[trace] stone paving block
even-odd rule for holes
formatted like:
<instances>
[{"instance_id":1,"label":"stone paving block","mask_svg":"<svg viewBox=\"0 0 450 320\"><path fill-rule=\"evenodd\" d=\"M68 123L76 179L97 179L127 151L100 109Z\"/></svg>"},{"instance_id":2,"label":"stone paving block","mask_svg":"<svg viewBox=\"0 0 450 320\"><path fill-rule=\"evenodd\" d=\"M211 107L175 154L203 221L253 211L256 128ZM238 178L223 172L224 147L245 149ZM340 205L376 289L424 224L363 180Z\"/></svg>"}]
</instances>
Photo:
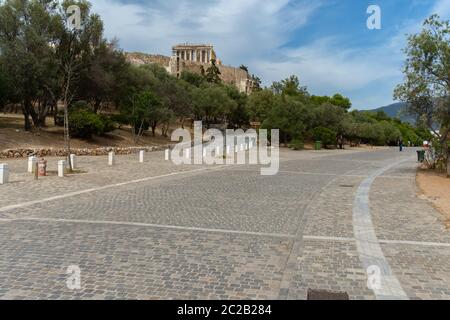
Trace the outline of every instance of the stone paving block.
<instances>
[{"instance_id":1,"label":"stone paving block","mask_svg":"<svg viewBox=\"0 0 450 320\"><path fill-rule=\"evenodd\" d=\"M275 299L278 293L278 286L288 250L287 240L275 238L260 238L256 242L252 237L209 233L170 231L164 229L135 227L86 225L68 223L22 222L24 221L0 225L0 299L36 298L41 299L59 299L64 297L69 299L108 298L116 299L127 298L146 299L168 297L178 299L193 297L197 299L209 299L220 297L227 299L245 299L258 298ZM69 290L66 285L66 270L68 265L80 265L82 290Z\"/></svg>"},{"instance_id":2,"label":"stone paving block","mask_svg":"<svg viewBox=\"0 0 450 320\"><path fill-rule=\"evenodd\" d=\"M333 291L338 292L345 292L349 294L350 299L375 299L371 290L367 289L367 277L365 271L361 267L355 243L349 242L344 242L309 240L304 240L301 255L298 259L297 264L297 270L292 287L290 288L289 299L306 299L308 289Z\"/></svg>"}]
</instances>

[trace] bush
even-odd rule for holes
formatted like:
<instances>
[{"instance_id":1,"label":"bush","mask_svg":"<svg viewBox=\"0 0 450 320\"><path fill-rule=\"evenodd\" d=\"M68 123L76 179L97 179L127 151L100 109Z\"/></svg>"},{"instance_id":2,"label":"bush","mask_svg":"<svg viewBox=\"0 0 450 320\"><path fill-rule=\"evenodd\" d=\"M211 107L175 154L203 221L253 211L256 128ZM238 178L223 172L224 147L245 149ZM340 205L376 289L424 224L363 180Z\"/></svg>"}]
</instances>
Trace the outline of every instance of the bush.
<instances>
[{"instance_id":1,"label":"bush","mask_svg":"<svg viewBox=\"0 0 450 320\"><path fill-rule=\"evenodd\" d=\"M84 109L80 109L75 111L70 112L69 117L69 127L71 136L81 138L90 138L94 133L99 135L113 130L114 126L111 120L105 117Z\"/></svg>"},{"instance_id":2,"label":"bush","mask_svg":"<svg viewBox=\"0 0 450 320\"><path fill-rule=\"evenodd\" d=\"M304 149L304 141L300 139L293 139L288 146L290 148L294 150L300 150Z\"/></svg>"},{"instance_id":3,"label":"bush","mask_svg":"<svg viewBox=\"0 0 450 320\"><path fill-rule=\"evenodd\" d=\"M116 129L116 123L112 118L105 115L99 115L103 124L103 128L102 133L105 133L110 132Z\"/></svg>"},{"instance_id":4,"label":"bush","mask_svg":"<svg viewBox=\"0 0 450 320\"><path fill-rule=\"evenodd\" d=\"M323 127L318 127L313 130L314 139L317 141L321 141L323 146L327 147L331 145L335 145L336 141L336 134L333 130Z\"/></svg>"}]
</instances>

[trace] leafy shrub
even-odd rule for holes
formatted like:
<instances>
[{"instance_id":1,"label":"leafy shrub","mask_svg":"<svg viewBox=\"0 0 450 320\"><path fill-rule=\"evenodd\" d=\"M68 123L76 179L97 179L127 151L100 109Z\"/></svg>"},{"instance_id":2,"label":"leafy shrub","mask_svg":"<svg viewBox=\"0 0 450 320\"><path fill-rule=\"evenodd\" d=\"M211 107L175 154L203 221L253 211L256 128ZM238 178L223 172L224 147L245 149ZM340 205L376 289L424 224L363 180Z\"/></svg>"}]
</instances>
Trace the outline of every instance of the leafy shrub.
<instances>
[{"instance_id":1,"label":"leafy shrub","mask_svg":"<svg viewBox=\"0 0 450 320\"><path fill-rule=\"evenodd\" d=\"M75 111L70 113L69 118L69 124L70 132L73 137L86 138L90 138L94 134L100 134L103 129L103 125L102 121L99 116L95 114L85 110L81 110L79 111Z\"/></svg>"},{"instance_id":2,"label":"leafy shrub","mask_svg":"<svg viewBox=\"0 0 450 320\"><path fill-rule=\"evenodd\" d=\"M105 133L110 132L116 129L116 124L114 120L110 117L105 115L100 114L102 115L99 115L103 123L103 128L102 133Z\"/></svg>"},{"instance_id":3,"label":"leafy shrub","mask_svg":"<svg viewBox=\"0 0 450 320\"><path fill-rule=\"evenodd\" d=\"M86 138L90 138L94 134L100 135L113 130L114 126L111 120L105 117L84 109L79 110L70 112L69 117L69 126L70 132L72 137Z\"/></svg>"},{"instance_id":4,"label":"leafy shrub","mask_svg":"<svg viewBox=\"0 0 450 320\"><path fill-rule=\"evenodd\" d=\"M314 139L317 141L321 141L324 146L327 147L336 143L336 132L328 128L322 127L318 127L313 130Z\"/></svg>"},{"instance_id":5,"label":"leafy shrub","mask_svg":"<svg viewBox=\"0 0 450 320\"><path fill-rule=\"evenodd\" d=\"M304 147L304 141L301 139L293 139L288 146L290 148L294 150L302 150Z\"/></svg>"}]
</instances>

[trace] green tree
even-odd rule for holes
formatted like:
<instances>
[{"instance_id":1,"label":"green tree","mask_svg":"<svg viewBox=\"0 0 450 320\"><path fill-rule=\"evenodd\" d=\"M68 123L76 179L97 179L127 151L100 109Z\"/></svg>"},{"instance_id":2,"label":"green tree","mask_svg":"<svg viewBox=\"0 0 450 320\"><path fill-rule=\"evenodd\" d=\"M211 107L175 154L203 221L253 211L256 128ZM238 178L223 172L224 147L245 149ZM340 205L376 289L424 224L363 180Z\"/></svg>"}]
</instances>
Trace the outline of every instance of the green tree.
<instances>
[{"instance_id":1,"label":"green tree","mask_svg":"<svg viewBox=\"0 0 450 320\"><path fill-rule=\"evenodd\" d=\"M324 147L328 147L332 145L335 145L337 140L336 136L336 132L328 128L322 127L315 127L313 131L313 135L315 140L317 141L321 141L324 146Z\"/></svg>"},{"instance_id":2,"label":"green tree","mask_svg":"<svg viewBox=\"0 0 450 320\"><path fill-rule=\"evenodd\" d=\"M45 121L45 112L46 108L43 104L45 88L53 86L53 79L57 77L57 59L53 45L58 43L58 33L62 27L62 20L55 6L55 1L42 1L32 0L28 1L14 0L6 0L0 4L0 50L6 73L15 86L21 104L24 117L25 129L30 130L32 126L31 118L35 126L42 126ZM38 110L33 104L37 101L41 101L37 104Z\"/></svg>"},{"instance_id":3,"label":"green tree","mask_svg":"<svg viewBox=\"0 0 450 320\"><path fill-rule=\"evenodd\" d=\"M343 126L343 122L346 115L345 110L339 106L334 105L329 102L327 102L316 107L312 109L314 114L314 119L311 125L312 128L319 127L323 127L330 128L338 134L342 134L344 130Z\"/></svg>"},{"instance_id":4,"label":"green tree","mask_svg":"<svg viewBox=\"0 0 450 320\"><path fill-rule=\"evenodd\" d=\"M8 76L3 70L3 65L0 59L0 110L4 110L7 103L13 100L14 100L14 90L9 79L8 80Z\"/></svg>"},{"instance_id":5,"label":"green tree","mask_svg":"<svg viewBox=\"0 0 450 320\"><path fill-rule=\"evenodd\" d=\"M193 86L198 87L200 87L205 81L204 76L200 75L196 73L191 72L184 70L181 72L180 79L185 81Z\"/></svg>"},{"instance_id":6,"label":"green tree","mask_svg":"<svg viewBox=\"0 0 450 320\"><path fill-rule=\"evenodd\" d=\"M37 127L45 126L45 120L50 109L56 112L57 104L60 99L67 108L75 100L80 100L82 92L79 87L79 81L83 72L89 69L97 79L91 87L98 90L91 96L100 96L105 95L100 85L109 86L113 82L107 78L99 76L97 71L99 63L94 63L101 53L98 48L106 48L106 43L102 36L103 32L103 25L99 16L90 13L90 2L82 0L78 1L34 0L27 1L17 0L5 0L0 5L0 45L1 59L4 63L5 71L10 79L15 85L16 96L19 98L24 116L25 129L30 130L33 124ZM82 24L81 30L70 30L66 23L67 15L66 10L69 6L76 4L81 8Z\"/></svg>"},{"instance_id":7,"label":"green tree","mask_svg":"<svg viewBox=\"0 0 450 320\"><path fill-rule=\"evenodd\" d=\"M254 92L261 91L262 89L262 83L261 79L257 76L253 74L251 77L251 79L253 82L253 86L252 91Z\"/></svg>"},{"instance_id":8,"label":"green tree","mask_svg":"<svg viewBox=\"0 0 450 320\"><path fill-rule=\"evenodd\" d=\"M223 123L227 121L226 116L232 110L236 107L236 102L230 98L226 90L221 86L214 85L210 86L206 86L201 88L195 88L192 93L193 97L193 111L194 119L203 121L209 129L210 124L222 122Z\"/></svg>"},{"instance_id":9,"label":"green tree","mask_svg":"<svg viewBox=\"0 0 450 320\"><path fill-rule=\"evenodd\" d=\"M407 46L404 51L407 56L404 68L404 73L405 77L404 82L397 87L394 94L395 98L408 103L407 111L421 120L432 130L439 139L443 152L439 155L443 162L448 155L448 145L446 140L450 130L450 22L440 20L439 16L433 15L424 21L423 29L420 33L409 36ZM435 129L436 124L439 128L439 131Z\"/></svg>"},{"instance_id":10,"label":"green tree","mask_svg":"<svg viewBox=\"0 0 450 320\"><path fill-rule=\"evenodd\" d=\"M307 130L307 125L312 120L312 116L310 108L302 102L289 96L276 96L273 106L268 111L267 116L262 123L262 128L269 129L280 129L280 141L283 143L288 143L295 139L302 139Z\"/></svg>"},{"instance_id":11,"label":"green tree","mask_svg":"<svg viewBox=\"0 0 450 320\"><path fill-rule=\"evenodd\" d=\"M228 97L232 99L235 103L231 108L226 111L225 117L227 120L229 127L234 128L240 128L249 125L249 113L247 107L247 95L239 92L235 86L227 86L229 85L223 87L227 93Z\"/></svg>"},{"instance_id":12,"label":"green tree","mask_svg":"<svg viewBox=\"0 0 450 320\"><path fill-rule=\"evenodd\" d=\"M131 125L134 143L138 143L144 132L149 128L151 123L158 122L163 117L161 110L162 107L161 102L151 91L147 90L134 95L129 103L122 105L121 110L122 115L126 122Z\"/></svg>"},{"instance_id":13,"label":"green tree","mask_svg":"<svg viewBox=\"0 0 450 320\"><path fill-rule=\"evenodd\" d=\"M216 64L216 60L212 58L210 67L207 68L205 76L206 81L210 83L219 84L221 83L221 79L220 77L221 73L219 69Z\"/></svg>"},{"instance_id":14,"label":"green tree","mask_svg":"<svg viewBox=\"0 0 450 320\"><path fill-rule=\"evenodd\" d=\"M272 90L266 89L254 92L248 97L247 104L247 108L251 121L255 121L260 122L264 121L267 117L269 112L274 104L275 96Z\"/></svg>"},{"instance_id":15,"label":"green tree","mask_svg":"<svg viewBox=\"0 0 450 320\"><path fill-rule=\"evenodd\" d=\"M311 98L312 102L317 105L321 105L327 103L340 107L344 110L347 111L351 108L352 104L349 98L347 98L338 93L331 97L325 96L314 96L314 94Z\"/></svg>"},{"instance_id":16,"label":"green tree","mask_svg":"<svg viewBox=\"0 0 450 320\"><path fill-rule=\"evenodd\" d=\"M285 79L280 82L274 82L271 87L275 94L281 94L291 96L306 95L307 93L306 87L302 87L300 84L299 78L295 75L291 75L290 77Z\"/></svg>"},{"instance_id":17,"label":"green tree","mask_svg":"<svg viewBox=\"0 0 450 320\"><path fill-rule=\"evenodd\" d=\"M102 103L112 103L117 107L120 100L120 95L124 94L122 89L126 84L129 65L125 58L124 54L116 48L116 44L103 41L91 53L84 58L83 63L80 67L80 79L78 87L77 98L91 102L96 112L100 110Z\"/></svg>"},{"instance_id":18,"label":"green tree","mask_svg":"<svg viewBox=\"0 0 450 320\"><path fill-rule=\"evenodd\" d=\"M330 102L333 105L338 106L345 110L345 111L349 110L352 106L350 99L345 97L340 94L336 94L331 97Z\"/></svg>"}]
</instances>

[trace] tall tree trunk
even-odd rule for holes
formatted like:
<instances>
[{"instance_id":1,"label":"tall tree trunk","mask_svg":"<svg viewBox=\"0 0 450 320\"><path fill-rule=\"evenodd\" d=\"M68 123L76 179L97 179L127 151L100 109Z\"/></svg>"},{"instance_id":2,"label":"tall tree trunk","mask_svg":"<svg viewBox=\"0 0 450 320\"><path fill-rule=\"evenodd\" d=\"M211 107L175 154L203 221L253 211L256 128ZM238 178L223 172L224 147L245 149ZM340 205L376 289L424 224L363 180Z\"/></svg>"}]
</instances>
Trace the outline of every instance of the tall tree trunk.
<instances>
[{"instance_id":1,"label":"tall tree trunk","mask_svg":"<svg viewBox=\"0 0 450 320\"><path fill-rule=\"evenodd\" d=\"M447 176L447 178L450 178L450 150L449 146L450 140L450 129L447 129L443 134L442 140L443 154L446 158Z\"/></svg>"},{"instance_id":2,"label":"tall tree trunk","mask_svg":"<svg viewBox=\"0 0 450 320\"><path fill-rule=\"evenodd\" d=\"M40 128L38 113L34 110L33 104L31 101L27 101L29 102L26 102L26 107L33 121L34 126L38 128Z\"/></svg>"},{"instance_id":3,"label":"tall tree trunk","mask_svg":"<svg viewBox=\"0 0 450 320\"><path fill-rule=\"evenodd\" d=\"M47 101L43 101L45 102L40 106L38 117L39 127L44 128L46 127L46 119L50 109L50 107Z\"/></svg>"},{"instance_id":4,"label":"tall tree trunk","mask_svg":"<svg viewBox=\"0 0 450 320\"><path fill-rule=\"evenodd\" d=\"M101 100L99 99L94 99L94 112L97 113L98 113L99 110L101 106Z\"/></svg>"},{"instance_id":5,"label":"tall tree trunk","mask_svg":"<svg viewBox=\"0 0 450 320\"><path fill-rule=\"evenodd\" d=\"M26 131L30 131L31 129L31 124L29 111L25 105L27 104L25 102L22 106L22 110L24 117L24 128Z\"/></svg>"}]
</instances>

